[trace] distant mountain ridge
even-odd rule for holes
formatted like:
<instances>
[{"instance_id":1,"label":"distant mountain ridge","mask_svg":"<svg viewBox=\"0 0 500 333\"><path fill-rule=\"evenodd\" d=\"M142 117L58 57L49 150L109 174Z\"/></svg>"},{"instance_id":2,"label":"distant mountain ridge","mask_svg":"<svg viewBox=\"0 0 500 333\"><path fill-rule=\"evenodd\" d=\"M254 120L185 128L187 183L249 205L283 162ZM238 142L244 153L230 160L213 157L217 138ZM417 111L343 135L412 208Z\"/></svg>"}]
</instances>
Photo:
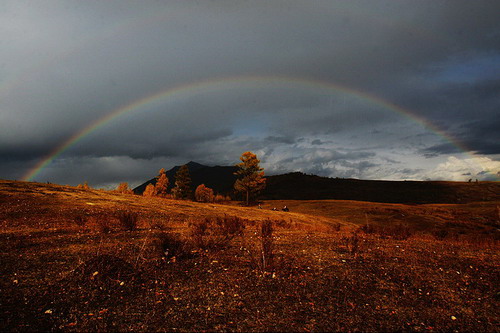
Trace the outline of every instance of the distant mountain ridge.
<instances>
[{"instance_id":1,"label":"distant mountain ridge","mask_svg":"<svg viewBox=\"0 0 500 333\"><path fill-rule=\"evenodd\" d=\"M194 191L198 185L203 184L212 189L217 193L224 194L228 194L232 192L234 183L236 179L235 173L238 167L233 166L215 166L211 167L191 161L186 164L188 167L192 182L191 187ZM171 190L175 185L175 175L181 166L176 166L165 172L169 180L169 184L168 189ZM148 184L156 184L156 177L149 180L133 189L135 194L142 194Z\"/></svg>"},{"instance_id":2,"label":"distant mountain ridge","mask_svg":"<svg viewBox=\"0 0 500 333\"><path fill-rule=\"evenodd\" d=\"M348 179L321 177L314 175L309 175L299 172L293 172L281 175L267 176L267 185L260 198L270 200L321 200L325 199L367 201L373 202L422 204L427 203L465 203L479 201L487 201L500 200L500 182L481 182L477 183L434 181L389 181ZM233 185L237 178L234 174L238 168L234 166L207 166L192 161L187 164L192 180L192 190L202 183L213 189L216 193L234 195ZM175 174L181 166L176 166L166 172L169 182L169 190L175 186ZM142 194L148 184L155 184L157 178L153 178L133 189L134 193Z\"/></svg>"},{"instance_id":3,"label":"distant mountain ridge","mask_svg":"<svg viewBox=\"0 0 500 333\"><path fill-rule=\"evenodd\" d=\"M417 204L430 203L466 203L471 202L500 200L500 182L482 182L476 183L440 181L392 181L347 179L322 177L314 175L307 175L300 172L294 172L286 174L267 177L267 187L262 196L267 199L324 200L324 199L364 201L390 203L413 203Z\"/></svg>"}]
</instances>

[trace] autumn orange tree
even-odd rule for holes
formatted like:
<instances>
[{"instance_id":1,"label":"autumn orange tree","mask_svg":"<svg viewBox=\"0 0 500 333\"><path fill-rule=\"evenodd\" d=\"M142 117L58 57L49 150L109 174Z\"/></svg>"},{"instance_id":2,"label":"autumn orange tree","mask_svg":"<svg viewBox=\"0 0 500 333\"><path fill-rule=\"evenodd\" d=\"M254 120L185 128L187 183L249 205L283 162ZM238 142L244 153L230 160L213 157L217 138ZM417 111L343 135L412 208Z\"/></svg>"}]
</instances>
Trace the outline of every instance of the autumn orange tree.
<instances>
[{"instance_id":1,"label":"autumn orange tree","mask_svg":"<svg viewBox=\"0 0 500 333\"><path fill-rule=\"evenodd\" d=\"M90 190L91 188L88 184L87 180L86 182L85 180L84 184L78 184L77 187L79 189Z\"/></svg>"},{"instance_id":2,"label":"autumn orange tree","mask_svg":"<svg viewBox=\"0 0 500 333\"><path fill-rule=\"evenodd\" d=\"M155 196L155 186L152 184L148 184L145 189L143 193L143 196L147 197L151 197Z\"/></svg>"},{"instance_id":3,"label":"autumn orange tree","mask_svg":"<svg viewBox=\"0 0 500 333\"><path fill-rule=\"evenodd\" d=\"M119 184L116 190L116 192L124 194L133 194L133 193L132 189L130 189L127 182L123 182Z\"/></svg>"},{"instance_id":4,"label":"autumn orange tree","mask_svg":"<svg viewBox=\"0 0 500 333\"><path fill-rule=\"evenodd\" d=\"M206 187L203 183L196 188L195 193L195 199L200 202L213 202L214 200L214 193L212 189L208 187Z\"/></svg>"},{"instance_id":5,"label":"autumn orange tree","mask_svg":"<svg viewBox=\"0 0 500 333\"><path fill-rule=\"evenodd\" d=\"M259 167L260 160L258 160L256 155L251 152L244 152L240 158L242 162L236 165L239 169L235 174L240 178L236 180L234 186L235 190L246 195L246 205L249 205L250 196L252 196L256 194L264 189L266 184L266 179L264 178L264 174L263 169Z\"/></svg>"},{"instance_id":6,"label":"autumn orange tree","mask_svg":"<svg viewBox=\"0 0 500 333\"><path fill-rule=\"evenodd\" d=\"M163 168L159 170L159 174L157 177L157 181L155 185L154 190L156 196L164 196L167 194L168 184L169 186L169 181L166 175L166 172L164 168Z\"/></svg>"}]
</instances>

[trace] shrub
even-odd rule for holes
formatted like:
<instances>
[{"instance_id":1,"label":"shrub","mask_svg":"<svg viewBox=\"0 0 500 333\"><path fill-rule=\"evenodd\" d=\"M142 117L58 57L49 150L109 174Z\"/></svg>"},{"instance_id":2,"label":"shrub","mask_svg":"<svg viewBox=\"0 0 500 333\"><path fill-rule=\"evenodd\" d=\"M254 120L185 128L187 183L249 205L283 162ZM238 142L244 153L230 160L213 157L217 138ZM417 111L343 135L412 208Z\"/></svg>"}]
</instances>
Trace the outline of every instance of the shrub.
<instances>
[{"instance_id":1,"label":"shrub","mask_svg":"<svg viewBox=\"0 0 500 333\"><path fill-rule=\"evenodd\" d=\"M180 259L188 257L191 253L189 244L185 241L180 238L179 234L175 233L161 232L158 237L159 241L159 245L162 256L168 260L176 259Z\"/></svg>"},{"instance_id":2,"label":"shrub","mask_svg":"<svg viewBox=\"0 0 500 333\"><path fill-rule=\"evenodd\" d=\"M149 228L152 230L156 229L157 230L165 230L167 226L169 221L170 221L170 217L166 216L168 217L166 217L159 219L154 218L150 220L148 220Z\"/></svg>"},{"instance_id":3,"label":"shrub","mask_svg":"<svg viewBox=\"0 0 500 333\"><path fill-rule=\"evenodd\" d=\"M129 231L133 231L137 229L138 219L138 214L133 212L121 211L123 212L118 212L117 217L120 223L125 229Z\"/></svg>"},{"instance_id":4,"label":"shrub","mask_svg":"<svg viewBox=\"0 0 500 333\"><path fill-rule=\"evenodd\" d=\"M358 254L360 247L360 238L358 235L358 233L354 233L349 237L347 237L343 238L343 239L348 250L351 254L356 255Z\"/></svg>"},{"instance_id":5,"label":"shrub","mask_svg":"<svg viewBox=\"0 0 500 333\"><path fill-rule=\"evenodd\" d=\"M208 231L209 227L210 220L207 218L204 219L195 221L190 221L189 224L190 232L190 236L195 246L199 248L205 248L205 238L209 236L210 235Z\"/></svg>"},{"instance_id":6,"label":"shrub","mask_svg":"<svg viewBox=\"0 0 500 333\"><path fill-rule=\"evenodd\" d=\"M273 224L271 220L266 220L262 222L261 229L261 246L262 244L261 266L263 271L267 271L271 270L274 266L274 254L273 250L274 246L273 229Z\"/></svg>"},{"instance_id":7,"label":"shrub","mask_svg":"<svg viewBox=\"0 0 500 333\"><path fill-rule=\"evenodd\" d=\"M216 194L214 198L214 202L219 203L228 202L232 200L230 196L228 195L225 196L220 194Z\"/></svg>"},{"instance_id":8,"label":"shrub","mask_svg":"<svg viewBox=\"0 0 500 333\"><path fill-rule=\"evenodd\" d=\"M376 231L374 226L370 224L366 224L362 226L358 229L358 230L366 234L374 234Z\"/></svg>"},{"instance_id":9,"label":"shrub","mask_svg":"<svg viewBox=\"0 0 500 333\"><path fill-rule=\"evenodd\" d=\"M257 223L255 235L257 235L257 239L249 244L243 237L243 248L248 254L250 258L250 264L252 268L257 269L264 273L273 271L275 267L274 256L274 237L273 235L275 222L268 220Z\"/></svg>"},{"instance_id":10,"label":"shrub","mask_svg":"<svg viewBox=\"0 0 500 333\"><path fill-rule=\"evenodd\" d=\"M377 234L384 237L389 237L398 240L405 240L413 235L413 230L406 225L401 224L390 226L379 226L370 224L366 224L362 226L357 230L367 234Z\"/></svg>"},{"instance_id":11,"label":"shrub","mask_svg":"<svg viewBox=\"0 0 500 333\"><path fill-rule=\"evenodd\" d=\"M245 227L245 220L235 216L231 217L226 215L222 218L220 217L216 218L217 228L222 231L223 236L231 239L242 234Z\"/></svg>"},{"instance_id":12,"label":"shrub","mask_svg":"<svg viewBox=\"0 0 500 333\"><path fill-rule=\"evenodd\" d=\"M155 196L155 186L152 184L148 184L145 189L143 193L143 196L147 197L151 197Z\"/></svg>"},{"instance_id":13,"label":"shrub","mask_svg":"<svg viewBox=\"0 0 500 333\"><path fill-rule=\"evenodd\" d=\"M433 235L437 240L441 240L445 239L448 235L448 230L444 229L437 229L439 230L434 230L432 233Z\"/></svg>"},{"instance_id":14,"label":"shrub","mask_svg":"<svg viewBox=\"0 0 500 333\"><path fill-rule=\"evenodd\" d=\"M225 201L225 197L223 195L217 194L214 199L215 202L220 203Z\"/></svg>"},{"instance_id":15,"label":"shrub","mask_svg":"<svg viewBox=\"0 0 500 333\"><path fill-rule=\"evenodd\" d=\"M405 240L409 238L413 235L413 230L411 230L407 225L403 225L399 224L392 228L391 229L391 235L394 239L399 240Z\"/></svg>"},{"instance_id":16,"label":"shrub","mask_svg":"<svg viewBox=\"0 0 500 333\"><path fill-rule=\"evenodd\" d=\"M189 225L190 231L190 236L195 246L204 249L225 247L235 237L243 234L243 231L245 227L245 220L238 217L225 215L224 217L205 218L200 220L190 221Z\"/></svg>"},{"instance_id":17,"label":"shrub","mask_svg":"<svg viewBox=\"0 0 500 333\"><path fill-rule=\"evenodd\" d=\"M76 215L75 217L74 215L73 221L80 227L84 227L87 221L87 218L83 215Z\"/></svg>"},{"instance_id":18,"label":"shrub","mask_svg":"<svg viewBox=\"0 0 500 333\"><path fill-rule=\"evenodd\" d=\"M128 187L128 183L127 182L124 182L120 183L115 191L119 193L126 194L133 194L133 190Z\"/></svg>"},{"instance_id":19,"label":"shrub","mask_svg":"<svg viewBox=\"0 0 500 333\"><path fill-rule=\"evenodd\" d=\"M86 180L84 183L85 184L78 184L76 187L79 189L90 190L91 188L88 184Z\"/></svg>"},{"instance_id":20,"label":"shrub","mask_svg":"<svg viewBox=\"0 0 500 333\"><path fill-rule=\"evenodd\" d=\"M213 202L214 200L214 193L212 189L207 187L203 184L201 184L196 188L195 193L195 197L196 201L201 202Z\"/></svg>"},{"instance_id":21,"label":"shrub","mask_svg":"<svg viewBox=\"0 0 500 333\"><path fill-rule=\"evenodd\" d=\"M286 229L290 229L292 225L292 220L290 219L289 221L282 219L280 220L278 220L274 221L274 225L277 227L283 228Z\"/></svg>"},{"instance_id":22,"label":"shrub","mask_svg":"<svg viewBox=\"0 0 500 333\"><path fill-rule=\"evenodd\" d=\"M332 230L337 232L341 230L341 224L337 222L337 223L332 224L331 226Z\"/></svg>"},{"instance_id":23,"label":"shrub","mask_svg":"<svg viewBox=\"0 0 500 333\"><path fill-rule=\"evenodd\" d=\"M104 233L110 233L112 229L111 226L110 219L106 216L102 215L104 216L100 216L94 217L99 232Z\"/></svg>"}]
</instances>

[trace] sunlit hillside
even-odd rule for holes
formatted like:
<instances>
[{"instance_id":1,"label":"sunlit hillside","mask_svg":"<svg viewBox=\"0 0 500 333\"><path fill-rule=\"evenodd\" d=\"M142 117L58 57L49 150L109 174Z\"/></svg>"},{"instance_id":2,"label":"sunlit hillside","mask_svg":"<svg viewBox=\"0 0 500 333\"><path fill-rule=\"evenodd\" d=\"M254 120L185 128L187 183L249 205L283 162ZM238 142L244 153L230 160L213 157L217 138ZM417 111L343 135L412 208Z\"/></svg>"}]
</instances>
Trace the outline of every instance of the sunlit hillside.
<instances>
[{"instance_id":1,"label":"sunlit hillside","mask_svg":"<svg viewBox=\"0 0 500 333\"><path fill-rule=\"evenodd\" d=\"M496 310L498 299L497 282L500 278L498 228L500 224L498 202L479 202L461 205L411 205L329 200L299 201L263 201L261 206L243 207L235 202L216 204L137 196L48 184L7 181L0 181L1 264L1 331L61 330L66 331L352 331L495 331L498 326ZM286 204L291 212L278 211Z\"/></svg>"}]
</instances>

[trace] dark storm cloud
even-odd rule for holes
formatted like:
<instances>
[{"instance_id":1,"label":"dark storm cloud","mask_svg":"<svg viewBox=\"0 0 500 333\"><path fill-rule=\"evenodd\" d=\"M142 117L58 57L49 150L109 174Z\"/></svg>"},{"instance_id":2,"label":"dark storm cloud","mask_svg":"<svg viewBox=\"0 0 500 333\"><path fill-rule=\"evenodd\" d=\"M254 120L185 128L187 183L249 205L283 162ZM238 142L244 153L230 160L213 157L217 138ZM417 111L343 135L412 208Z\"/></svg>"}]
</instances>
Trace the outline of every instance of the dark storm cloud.
<instances>
[{"instance_id":1,"label":"dark storm cloud","mask_svg":"<svg viewBox=\"0 0 500 333\"><path fill-rule=\"evenodd\" d=\"M115 110L156 93L202 80L253 75L284 76L326 81L378 96L407 109L415 115L436 126L475 152L496 158L500 154L498 112L500 105L498 72L500 60L500 3L496 1L288 1L213 1L207 2L173 1L164 2L108 1L102 2L4 1L0 13L1 50L0 63L0 177L16 178L84 128L90 126ZM324 175L379 177L410 174L418 176L421 169L411 167L410 153L431 160L458 152L454 146L407 117L369 98L332 89L328 91L302 86L288 88L263 84L257 88L235 84L165 101L163 105L149 106L118 118L88 135L62 154L44 173L52 181L75 182L84 175L96 184L108 184L129 179L133 181L145 174L139 170L167 167L192 160L212 164L234 164L244 150L258 151L270 170L281 171L301 170ZM112 163L121 163L119 171Z\"/></svg>"},{"instance_id":2,"label":"dark storm cloud","mask_svg":"<svg viewBox=\"0 0 500 333\"><path fill-rule=\"evenodd\" d=\"M196 147L202 144L207 145L215 142L230 135L232 130L226 129L212 129L199 133L186 131L174 132L158 132L153 136L149 136L142 132L136 133L123 133L120 135L103 133L88 139L86 143L75 149L67 151L67 155L84 157L85 156L101 157L108 156L128 156L135 159L151 159L157 157L174 157L184 156L191 147ZM109 154L113 151L113 155Z\"/></svg>"},{"instance_id":3,"label":"dark storm cloud","mask_svg":"<svg viewBox=\"0 0 500 333\"><path fill-rule=\"evenodd\" d=\"M423 155L427 158L430 158L438 156L442 154L448 154L457 153L461 151L461 149L455 145L451 143L443 143L445 144L434 145L426 148L421 151Z\"/></svg>"},{"instance_id":4,"label":"dark storm cloud","mask_svg":"<svg viewBox=\"0 0 500 333\"><path fill-rule=\"evenodd\" d=\"M272 143L277 143L292 144L296 142L297 141L293 138L287 137L283 137L269 136L265 138L265 141Z\"/></svg>"},{"instance_id":5,"label":"dark storm cloud","mask_svg":"<svg viewBox=\"0 0 500 333\"><path fill-rule=\"evenodd\" d=\"M323 143L321 140L317 139L314 140L310 143L313 145L322 145Z\"/></svg>"},{"instance_id":6,"label":"dark storm cloud","mask_svg":"<svg viewBox=\"0 0 500 333\"><path fill-rule=\"evenodd\" d=\"M500 150L500 118L492 118L469 122L462 125L461 124L459 138L464 144L472 150L484 155L497 154Z\"/></svg>"},{"instance_id":7,"label":"dark storm cloud","mask_svg":"<svg viewBox=\"0 0 500 333\"><path fill-rule=\"evenodd\" d=\"M436 92L433 96L440 96L434 99L434 105L440 106L440 108L430 105L430 101L427 101L429 107L434 111L431 116L440 120L435 122L442 128L446 128L448 133L455 138L470 150L487 155L500 153L500 130L500 120L497 115L500 109L500 96L497 91L500 91L500 80L495 79L477 83L478 84L470 83L454 84ZM435 146L427 147L427 151L439 153L452 153L457 150L449 144L441 144ZM450 116L454 119L446 121ZM446 127L443 123L446 122Z\"/></svg>"}]
</instances>

